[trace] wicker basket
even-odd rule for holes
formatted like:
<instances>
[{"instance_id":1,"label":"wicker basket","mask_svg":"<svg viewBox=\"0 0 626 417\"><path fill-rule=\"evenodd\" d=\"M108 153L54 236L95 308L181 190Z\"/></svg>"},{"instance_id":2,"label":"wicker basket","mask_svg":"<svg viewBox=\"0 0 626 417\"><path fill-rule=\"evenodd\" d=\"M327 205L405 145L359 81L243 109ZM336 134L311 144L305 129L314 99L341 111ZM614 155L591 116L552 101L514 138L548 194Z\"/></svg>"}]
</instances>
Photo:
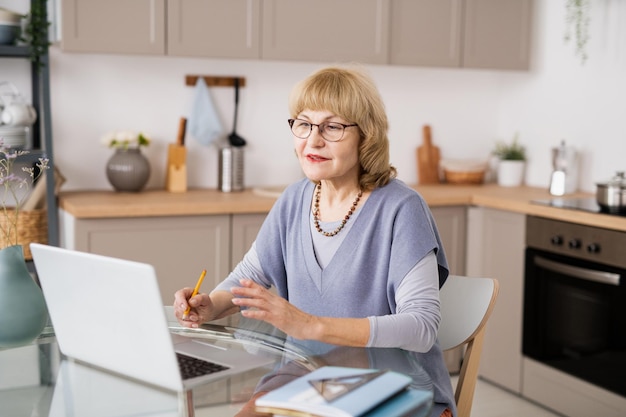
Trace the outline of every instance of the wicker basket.
<instances>
[{"instance_id":1,"label":"wicker basket","mask_svg":"<svg viewBox=\"0 0 626 417\"><path fill-rule=\"evenodd\" d=\"M484 180L485 171L463 172L450 171L444 169L444 177L446 182L453 184L482 184Z\"/></svg>"},{"instance_id":2,"label":"wicker basket","mask_svg":"<svg viewBox=\"0 0 626 417\"><path fill-rule=\"evenodd\" d=\"M32 255L30 249L29 244L33 242L47 244L48 233L47 214L47 209L40 210L20 211L18 216L17 235L17 244L22 245L24 254L26 260L32 260ZM15 231L13 230L8 240L3 233L0 233L0 247L7 247L15 244ZM7 230L8 222L7 218L13 218L16 213L12 210L8 210L6 216L0 212L0 224L3 230Z\"/></svg>"}]
</instances>

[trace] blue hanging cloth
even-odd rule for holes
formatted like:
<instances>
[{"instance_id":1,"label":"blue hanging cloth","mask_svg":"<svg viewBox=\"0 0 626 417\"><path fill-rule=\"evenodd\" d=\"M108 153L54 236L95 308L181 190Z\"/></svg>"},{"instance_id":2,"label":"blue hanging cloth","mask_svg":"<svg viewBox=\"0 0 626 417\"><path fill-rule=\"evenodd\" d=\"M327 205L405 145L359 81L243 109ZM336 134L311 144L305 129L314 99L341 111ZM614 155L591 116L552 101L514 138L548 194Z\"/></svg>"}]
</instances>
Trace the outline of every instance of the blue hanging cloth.
<instances>
[{"instance_id":1,"label":"blue hanging cloth","mask_svg":"<svg viewBox=\"0 0 626 417\"><path fill-rule=\"evenodd\" d=\"M217 140L223 133L223 128L220 120L212 100L209 90L203 77L198 77L195 89L193 104L189 121L189 132L197 141L203 145L208 146Z\"/></svg>"}]
</instances>

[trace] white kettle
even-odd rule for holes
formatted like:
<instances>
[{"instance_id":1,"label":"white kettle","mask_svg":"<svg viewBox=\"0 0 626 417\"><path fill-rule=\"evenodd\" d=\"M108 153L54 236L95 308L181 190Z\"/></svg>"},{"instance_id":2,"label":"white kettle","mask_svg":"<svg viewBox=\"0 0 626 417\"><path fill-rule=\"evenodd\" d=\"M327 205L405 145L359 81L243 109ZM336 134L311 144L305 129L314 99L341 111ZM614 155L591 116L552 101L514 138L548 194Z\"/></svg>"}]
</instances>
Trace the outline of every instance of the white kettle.
<instances>
[{"instance_id":1,"label":"white kettle","mask_svg":"<svg viewBox=\"0 0 626 417\"><path fill-rule=\"evenodd\" d=\"M9 93L0 94L0 123L8 126L17 127L30 126L36 121L37 115L35 110L31 105L27 103L14 85L8 82L1 82L0 85L5 84L12 87L13 92Z\"/></svg>"}]
</instances>

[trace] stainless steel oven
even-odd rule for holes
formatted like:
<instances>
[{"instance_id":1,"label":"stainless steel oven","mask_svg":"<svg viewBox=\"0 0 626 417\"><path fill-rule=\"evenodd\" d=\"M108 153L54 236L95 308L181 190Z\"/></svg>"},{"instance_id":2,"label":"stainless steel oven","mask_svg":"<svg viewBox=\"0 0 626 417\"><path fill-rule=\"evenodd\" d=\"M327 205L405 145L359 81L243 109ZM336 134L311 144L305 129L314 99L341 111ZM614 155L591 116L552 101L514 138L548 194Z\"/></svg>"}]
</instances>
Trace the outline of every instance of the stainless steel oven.
<instances>
[{"instance_id":1,"label":"stainless steel oven","mask_svg":"<svg viewBox=\"0 0 626 417\"><path fill-rule=\"evenodd\" d=\"M626 233L530 216L527 220L524 297L523 354L531 365L524 373L524 389L541 397L569 397L566 402L575 404L576 390L567 394L578 383L582 390L595 391L615 401L609 405L626 403ZM575 415L576 407L567 410L559 409L558 404L547 404L567 415ZM601 409L606 404L597 404Z\"/></svg>"}]
</instances>

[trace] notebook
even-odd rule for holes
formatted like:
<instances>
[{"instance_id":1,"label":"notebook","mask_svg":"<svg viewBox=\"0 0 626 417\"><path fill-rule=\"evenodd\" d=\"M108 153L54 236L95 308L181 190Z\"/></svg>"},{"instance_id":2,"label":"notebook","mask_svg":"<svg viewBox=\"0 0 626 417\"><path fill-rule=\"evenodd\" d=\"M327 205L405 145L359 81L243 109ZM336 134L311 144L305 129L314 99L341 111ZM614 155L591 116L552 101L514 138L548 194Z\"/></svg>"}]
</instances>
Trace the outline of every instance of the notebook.
<instances>
[{"instance_id":1,"label":"notebook","mask_svg":"<svg viewBox=\"0 0 626 417\"><path fill-rule=\"evenodd\" d=\"M30 249L60 350L67 357L170 390L181 392L202 384L274 363L277 357L270 352L262 350L249 351L235 341L218 337L203 337L193 338L170 333L154 267L148 264L32 243ZM218 364L220 369L211 373L184 379L181 375L177 354Z\"/></svg>"},{"instance_id":2,"label":"notebook","mask_svg":"<svg viewBox=\"0 0 626 417\"><path fill-rule=\"evenodd\" d=\"M429 408L432 401L432 392L427 390L405 390L412 382L412 377L396 372L390 371L331 366L324 366L298 378L256 399L255 404L255 412L298 417L318 416L324 417L384 416L388 417L414 415L414 411L421 408Z\"/></svg>"}]
</instances>

